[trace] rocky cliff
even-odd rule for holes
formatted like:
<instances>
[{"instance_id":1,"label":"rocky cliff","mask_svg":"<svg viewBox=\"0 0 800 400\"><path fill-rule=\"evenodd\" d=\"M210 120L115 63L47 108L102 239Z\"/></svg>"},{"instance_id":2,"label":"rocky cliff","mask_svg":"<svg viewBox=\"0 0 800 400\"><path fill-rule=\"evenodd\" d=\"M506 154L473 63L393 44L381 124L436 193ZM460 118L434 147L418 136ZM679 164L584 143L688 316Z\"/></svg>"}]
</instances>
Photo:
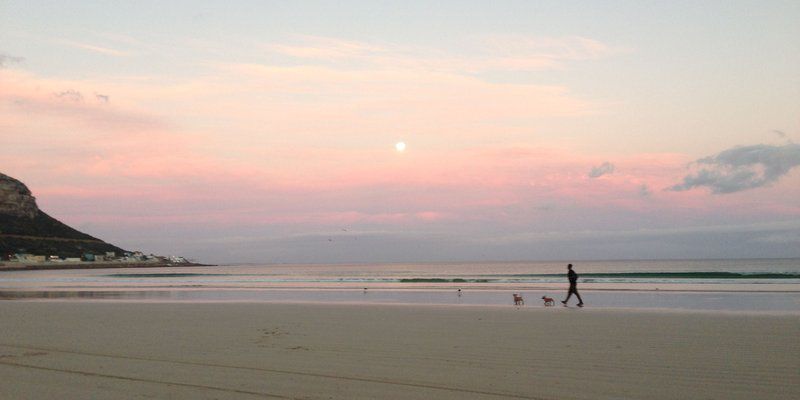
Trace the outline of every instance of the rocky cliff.
<instances>
[{"instance_id":1,"label":"rocky cliff","mask_svg":"<svg viewBox=\"0 0 800 400\"><path fill-rule=\"evenodd\" d=\"M72 228L51 217L39 209L31 192L25 184L0 172L0 257L16 253L28 253L40 255L57 255L63 257L78 257L86 253L101 254L112 251L121 254L124 250Z\"/></svg>"},{"instance_id":2,"label":"rocky cliff","mask_svg":"<svg viewBox=\"0 0 800 400\"><path fill-rule=\"evenodd\" d=\"M0 214L15 216L20 217L34 218L37 214L38 210L35 200L27 186L21 182L4 174L0 173Z\"/></svg>"}]
</instances>

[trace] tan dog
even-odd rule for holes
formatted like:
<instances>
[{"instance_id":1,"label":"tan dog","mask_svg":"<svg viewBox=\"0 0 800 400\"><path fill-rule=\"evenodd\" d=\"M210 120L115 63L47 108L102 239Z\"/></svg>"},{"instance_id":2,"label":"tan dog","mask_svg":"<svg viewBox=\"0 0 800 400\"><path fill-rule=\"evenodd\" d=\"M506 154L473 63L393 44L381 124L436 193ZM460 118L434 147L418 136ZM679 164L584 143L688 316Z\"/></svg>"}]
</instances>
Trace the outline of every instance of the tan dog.
<instances>
[{"instance_id":1,"label":"tan dog","mask_svg":"<svg viewBox=\"0 0 800 400\"><path fill-rule=\"evenodd\" d=\"M514 301L514 305L524 305L524 301L521 295L515 293L513 294L512 294Z\"/></svg>"},{"instance_id":2,"label":"tan dog","mask_svg":"<svg viewBox=\"0 0 800 400\"><path fill-rule=\"evenodd\" d=\"M542 296L543 301L545 306L554 306L554 299L546 296Z\"/></svg>"}]
</instances>

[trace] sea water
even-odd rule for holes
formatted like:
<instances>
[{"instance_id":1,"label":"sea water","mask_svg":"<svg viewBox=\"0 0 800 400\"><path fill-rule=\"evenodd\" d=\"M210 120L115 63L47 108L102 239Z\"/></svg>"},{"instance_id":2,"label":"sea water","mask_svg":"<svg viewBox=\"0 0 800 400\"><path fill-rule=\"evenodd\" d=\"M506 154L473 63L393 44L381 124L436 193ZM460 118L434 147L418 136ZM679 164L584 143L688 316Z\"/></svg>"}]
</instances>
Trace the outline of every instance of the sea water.
<instances>
[{"instance_id":1,"label":"sea water","mask_svg":"<svg viewBox=\"0 0 800 400\"><path fill-rule=\"evenodd\" d=\"M188 301L340 302L461 305L509 305L512 293L521 294L529 306L540 306L542 295L560 299L566 295L566 261L541 262L443 263L331 265L228 265L201 267L167 267L163 268L26 271L0 271L0 298L13 299L164 301ZM587 305L592 307L655 308L771 312L800 312L800 259L748 259L744 260L641 260L572 262L579 277L579 289Z\"/></svg>"}]
</instances>

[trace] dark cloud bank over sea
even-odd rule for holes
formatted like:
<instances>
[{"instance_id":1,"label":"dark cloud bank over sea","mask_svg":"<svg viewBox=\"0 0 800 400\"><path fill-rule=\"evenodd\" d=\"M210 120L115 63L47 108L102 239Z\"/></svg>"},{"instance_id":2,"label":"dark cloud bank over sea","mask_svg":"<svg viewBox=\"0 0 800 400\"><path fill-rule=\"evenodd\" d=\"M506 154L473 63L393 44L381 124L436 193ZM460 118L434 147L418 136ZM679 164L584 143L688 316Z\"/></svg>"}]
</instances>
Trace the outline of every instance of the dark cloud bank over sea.
<instances>
[{"instance_id":1,"label":"dark cloud bank over sea","mask_svg":"<svg viewBox=\"0 0 800 400\"><path fill-rule=\"evenodd\" d=\"M203 262L222 263L333 263L484 261L548 260L748 258L783 258L800 257L800 219L781 222L738 225L722 225L675 228L549 232L534 231L507 233L442 233L361 231L357 230L304 233L283 236L275 232L252 232L248 235L219 233L215 235L201 230L169 230L153 237L119 241L123 245L160 253L186 255ZM114 232L108 232L108 239L116 240Z\"/></svg>"}]
</instances>

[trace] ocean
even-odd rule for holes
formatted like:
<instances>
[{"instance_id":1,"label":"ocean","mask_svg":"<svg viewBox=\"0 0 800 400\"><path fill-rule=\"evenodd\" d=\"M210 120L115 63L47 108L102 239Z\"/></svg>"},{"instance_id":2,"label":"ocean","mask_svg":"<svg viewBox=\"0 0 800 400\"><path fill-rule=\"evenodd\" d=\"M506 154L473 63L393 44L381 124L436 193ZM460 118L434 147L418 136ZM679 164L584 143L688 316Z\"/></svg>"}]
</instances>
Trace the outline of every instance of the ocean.
<instances>
[{"instance_id":1,"label":"ocean","mask_svg":"<svg viewBox=\"0 0 800 400\"><path fill-rule=\"evenodd\" d=\"M417 263L337 265L234 265L132 269L9 271L0 272L0 299L12 300L153 301L216 302L234 301L255 302L338 302L455 305L511 305L512 293L522 294L528 306L541 306L541 296L548 296L560 301L566 294L566 261L546 262L511 262ZM572 261L579 276L579 289L588 307L609 308L641 308L800 313L800 259L739 259L735 260L658 260Z\"/></svg>"}]
</instances>

